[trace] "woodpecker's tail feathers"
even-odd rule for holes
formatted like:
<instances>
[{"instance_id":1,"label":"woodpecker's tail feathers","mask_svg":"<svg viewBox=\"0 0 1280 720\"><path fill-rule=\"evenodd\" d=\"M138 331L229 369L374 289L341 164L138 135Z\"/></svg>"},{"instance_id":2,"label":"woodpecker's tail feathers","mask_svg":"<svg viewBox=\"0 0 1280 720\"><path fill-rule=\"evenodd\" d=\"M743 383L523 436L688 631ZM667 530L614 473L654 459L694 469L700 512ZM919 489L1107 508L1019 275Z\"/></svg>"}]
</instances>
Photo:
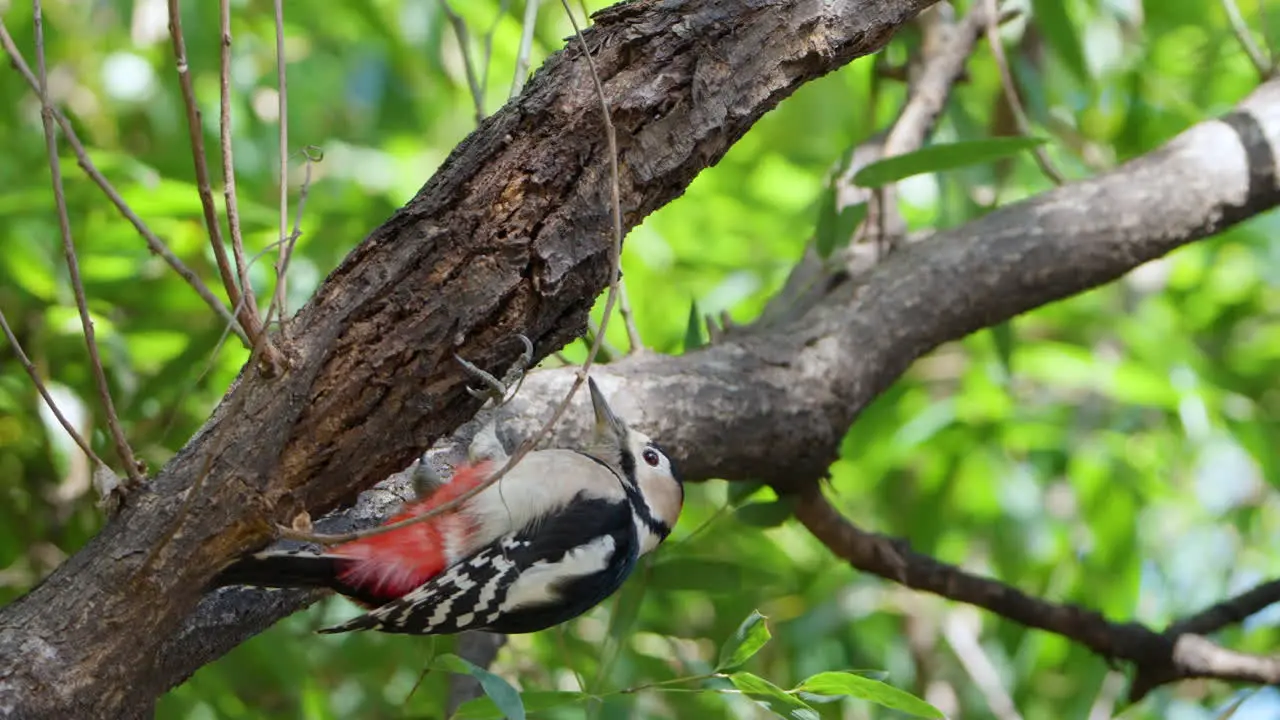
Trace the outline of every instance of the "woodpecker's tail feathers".
<instances>
[{"instance_id":1,"label":"woodpecker's tail feathers","mask_svg":"<svg viewBox=\"0 0 1280 720\"><path fill-rule=\"evenodd\" d=\"M351 560L340 556L303 551L264 551L244 557L222 571L213 581L213 586L244 585L269 588L326 588L374 606L381 604L385 599L366 594L360 589L343 580L342 573Z\"/></svg>"},{"instance_id":2,"label":"woodpecker's tail feathers","mask_svg":"<svg viewBox=\"0 0 1280 720\"><path fill-rule=\"evenodd\" d=\"M339 625L323 628L315 632L322 634L336 634L354 631L373 630L380 629L381 623L371 614L366 613L358 616Z\"/></svg>"}]
</instances>

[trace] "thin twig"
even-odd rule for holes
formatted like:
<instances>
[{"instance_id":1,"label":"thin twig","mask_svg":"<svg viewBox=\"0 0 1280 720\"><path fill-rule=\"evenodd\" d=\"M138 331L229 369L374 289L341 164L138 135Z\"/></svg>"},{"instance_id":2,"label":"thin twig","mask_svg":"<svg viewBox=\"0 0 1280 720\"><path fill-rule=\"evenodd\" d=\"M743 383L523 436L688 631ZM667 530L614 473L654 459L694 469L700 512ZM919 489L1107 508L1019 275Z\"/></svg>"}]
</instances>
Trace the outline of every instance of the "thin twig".
<instances>
[{"instance_id":1,"label":"thin twig","mask_svg":"<svg viewBox=\"0 0 1280 720\"><path fill-rule=\"evenodd\" d=\"M323 159L323 153L318 147L308 146L301 151L304 157L304 176L299 189L299 194L294 213L292 229L288 236L277 242L281 245L281 255L283 262L277 269L281 285L287 276L289 263L296 243L301 234L300 225L309 194L309 188L312 181L313 164ZM282 292L277 292L264 319L264 324L269 327L274 315L278 313L282 330L284 323L284 311L286 299Z\"/></svg>"},{"instance_id":2,"label":"thin twig","mask_svg":"<svg viewBox=\"0 0 1280 720\"><path fill-rule=\"evenodd\" d=\"M1269 78L1274 69L1272 60L1268 58L1255 41L1250 30L1244 20L1235 0L1220 0L1233 31L1249 59L1262 80Z\"/></svg>"},{"instance_id":3,"label":"thin twig","mask_svg":"<svg viewBox=\"0 0 1280 720\"><path fill-rule=\"evenodd\" d=\"M178 0L168 0L169 30L175 57L175 64L185 108L198 192L211 245L222 282L233 307L240 308L236 313L253 346L265 341L251 286L238 287L225 248L208 172L203 137L203 130L188 63Z\"/></svg>"},{"instance_id":4,"label":"thin twig","mask_svg":"<svg viewBox=\"0 0 1280 720\"><path fill-rule=\"evenodd\" d=\"M628 337L628 354L632 354L645 350L644 345L635 322L625 286L625 281L619 278L619 311L624 322Z\"/></svg>"},{"instance_id":5,"label":"thin twig","mask_svg":"<svg viewBox=\"0 0 1280 720\"><path fill-rule=\"evenodd\" d=\"M526 0L524 16L522 22L522 32L517 54L516 63L510 97L518 95L523 89L530 65L530 58L539 8L542 0Z\"/></svg>"},{"instance_id":6,"label":"thin twig","mask_svg":"<svg viewBox=\"0 0 1280 720\"><path fill-rule=\"evenodd\" d=\"M476 124L481 124L485 116L484 101L483 93L471 53L468 31L465 20L454 11L447 0L440 0L442 8L454 31L462 56L466 78L473 100Z\"/></svg>"},{"instance_id":7,"label":"thin twig","mask_svg":"<svg viewBox=\"0 0 1280 720\"><path fill-rule=\"evenodd\" d=\"M1270 684L1280 683L1280 659L1226 650L1195 634L1184 634L1175 638L1137 622L1114 622L1095 610L1033 596L993 578L981 576L913 550L905 540L872 533L853 524L830 504L816 481L805 486L796 504L795 516L816 539L856 569L910 588L981 608L1026 627L1044 630L1068 639L1111 661L1129 661L1136 670L1129 700L1135 702L1155 687L1181 679L1197 677Z\"/></svg>"},{"instance_id":8,"label":"thin twig","mask_svg":"<svg viewBox=\"0 0 1280 720\"><path fill-rule=\"evenodd\" d=\"M287 100L287 74L283 30L283 11L282 0L273 0L277 69L279 146L280 162L279 236L283 241L288 231L288 139ZM292 242L281 243L276 267L277 281L274 295L271 305L279 313L281 335L285 332L285 317L287 309L287 270L292 249ZM269 326L270 318L265 321Z\"/></svg>"},{"instance_id":9,"label":"thin twig","mask_svg":"<svg viewBox=\"0 0 1280 720\"><path fill-rule=\"evenodd\" d=\"M999 35L1000 15L995 0L986 0L988 41L1001 78L1001 83L1005 97L1017 125L1019 134L1026 136L1032 135L1029 119L1018 96L1015 82ZM1032 151L1038 165L1043 173L1056 185L1062 186L1066 181L1065 176L1054 166L1045 149L1037 145Z\"/></svg>"},{"instance_id":10,"label":"thin twig","mask_svg":"<svg viewBox=\"0 0 1280 720\"><path fill-rule=\"evenodd\" d=\"M40 377L34 365L22 348L15 334L10 327L2 310L0 310L0 327L38 392L62 427L80 448L96 465L105 467L105 463L96 455L87 442L63 414L57 405Z\"/></svg>"},{"instance_id":11,"label":"thin twig","mask_svg":"<svg viewBox=\"0 0 1280 720\"><path fill-rule=\"evenodd\" d=\"M48 104L81 168L100 189L117 210L135 229L144 240L151 252L161 257L205 302L218 315L231 326L234 332L246 346L251 346L248 336L238 321L225 304L216 297L195 272L185 265L127 204L121 195L93 163L68 118L48 101L40 90L39 81L22 56L0 17L0 42L13 65L24 78L43 103Z\"/></svg>"},{"instance_id":12,"label":"thin twig","mask_svg":"<svg viewBox=\"0 0 1280 720\"><path fill-rule=\"evenodd\" d=\"M492 65L492 50L494 37L499 26L509 9L510 0L501 0L497 14L484 36L483 44L484 60L484 69L479 81L481 97L485 97L487 93L489 76Z\"/></svg>"},{"instance_id":13,"label":"thin twig","mask_svg":"<svg viewBox=\"0 0 1280 720\"><path fill-rule=\"evenodd\" d=\"M48 100L47 74L43 30L42 4L40 0L33 0L33 16L37 70L42 105L41 116L62 243L95 382L115 448L131 485L140 485L145 479L119 422L97 346L93 322L88 309L87 299L79 269L76 251L72 237L62 178L54 115Z\"/></svg>"},{"instance_id":14,"label":"thin twig","mask_svg":"<svg viewBox=\"0 0 1280 720\"><path fill-rule=\"evenodd\" d=\"M1182 618L1170 625L1164 634L1174 636L1184 634L1208 635L1230 625L1240 623L1252 615L1275 603L1280 602L1280 579L1274 579L1262 583L1236 596L1224 600L1189 616Z\"/></svg>"},{"instance_id":15,"label":"thin twig","mask_svg":"<svg viewBox=\"0 0 1280 720\"><path fill-rule=\"evenodd\" d=\"M430 519L453 510L498 482L541 442L557 423L588 376L589 370L601 348L606 328L618 295L620 277L619 264L623 236L620 193L620 173L618 162L616 131L612 121L604 89L588 46L566 0L560 0L569 16L591 73L602 114L607 138L610 179L613 242L610 249L611 278L600 329L568 392L554 410L551 416L534 435L521 443L505 464L482 483L437 508L398 522L346 534L322 535L301 532L282 526L277 526L278 535L283 538L326 545L349 542L389 532Z\"/></svg>"},{"instance_id":16,"label":"thin twig","mask_svg":"<svg viewBox=\"0 0 1280 720\"><path fill-rule=\"evenodd\" d=\"M224 196L228 227L231 238L234 258L240 284L248 298L247 303L253 303L248 267L245 258L241 224L238 209L232 135L230 83L231 75L231 50L232 40L230 24L230 0L220 0L220 145L224 183Z\"/></svg>"}]
</instances>

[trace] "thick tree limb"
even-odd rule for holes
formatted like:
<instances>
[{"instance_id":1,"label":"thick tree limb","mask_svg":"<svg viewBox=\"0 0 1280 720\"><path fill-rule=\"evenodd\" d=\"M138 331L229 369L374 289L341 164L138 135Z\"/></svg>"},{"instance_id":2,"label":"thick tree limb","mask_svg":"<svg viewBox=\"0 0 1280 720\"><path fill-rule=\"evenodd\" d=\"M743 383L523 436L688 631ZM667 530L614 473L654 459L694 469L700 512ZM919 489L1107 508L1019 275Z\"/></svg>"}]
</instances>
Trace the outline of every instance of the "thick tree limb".
<instances>
[{"instance_id":1,"label":"thick tree limb","mask_svg":"<svg viewBox=\"0 0 1280 720\"><path fill-rule=\"evenodd\" d=\"M609 272L608 164L590 74L579 49L571 47L550 59L516 100L482 124L417 196L353 251L291 323L287 371L271 379L248 367L206 425L98 536L29 594L0 611L0 717L111 717L135 715L191 667L161 666L162 644L194 608L208 579L230 559L269 540L274 523L330 509L399 468L475 412L453 351L489 368L499 363L498 341L519 330L535 340L541 357L578 334ZM831 2L639 0L599 13L588 35L621 142L621 195L627 228L681 193L698 171L715 162L759 117L803 83L883 46L896 28L934 0L838 0Z\"/></svg>"}]
</instances>

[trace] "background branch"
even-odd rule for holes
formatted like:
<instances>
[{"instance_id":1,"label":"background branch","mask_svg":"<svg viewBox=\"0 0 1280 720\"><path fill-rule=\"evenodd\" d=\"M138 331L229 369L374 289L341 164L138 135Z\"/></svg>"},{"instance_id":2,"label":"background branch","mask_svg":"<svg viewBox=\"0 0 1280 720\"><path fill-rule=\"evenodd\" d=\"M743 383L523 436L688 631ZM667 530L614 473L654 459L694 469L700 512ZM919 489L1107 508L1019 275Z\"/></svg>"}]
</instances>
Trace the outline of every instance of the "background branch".
<instances>
[{"instance_id":1,"label":"background branch","mask_svg":"<svg viewBox=\"0 0 1280 720\"><path fill-rule=\"evenodd\" d=\"M823 496L816 483L803 492L796 507L796 518L836 555L849 562L853 568L916 589L980 607L1025 626L1045 630L1067 638L1108 659L1130 662L1138 672L1129 695L1134 702L1158 685L1187 677L1208 677L1265 684L1280 683L1280 659L1226 650L1197 635L1168 636L1135 622L1115 622L1090 609L1034 597L994 579L985 578L911 550L906 540L865 532L841 516Z\"/></svg>"},{"instance_id":2,"label":"background branch","mask_svg":"<svg viewBox=\"0 0 1280 720\"><path fill-rule=\"evenodd\" d=\"M98 349L93 321L90 314L71 230L62 178L54 116L48 98L42 7L40 0L35 0L33 7L37 76L41 100L41 118L62 245L95 384L113 443L131 487L141 484L146 479L120 424Z\"/></svg>"},{"instance_id":3,"label":"background branch","mask_svg":"<svg viewBox=\"0 0 1280 720\"><path fill-rule=\"evenodd\" d=\"M0 42L14 67L24 78L43 105L50 108L75 156L80 167L145 241L150 251L159 256L182 278L249 348L253 345L233 313L213 294L203 280L174 254L168 247L127 204L114 186L101 172L93 162L66 115L56 108L42 91L38 80L22 56L6 26L0 17Z\"/></svg>"},{"instance_id":4,"label":"background branch","mask_svg":"<svg viewBox=\"0 0 1280 720\"><path fill-rule=\"evenodd\" d=\"M181 10L178 0L168 0L169 30L173 48L175 64L186 112L189 139L193 160L197 189L200 198L210 243L224 288L241 326L250 340L252 347L257 348L265 339L255 300L251 286L239 287L227 256L217 211L214 201L205 153L201 117L191 78L181 20Z\"/></svg>"}]
</instances>

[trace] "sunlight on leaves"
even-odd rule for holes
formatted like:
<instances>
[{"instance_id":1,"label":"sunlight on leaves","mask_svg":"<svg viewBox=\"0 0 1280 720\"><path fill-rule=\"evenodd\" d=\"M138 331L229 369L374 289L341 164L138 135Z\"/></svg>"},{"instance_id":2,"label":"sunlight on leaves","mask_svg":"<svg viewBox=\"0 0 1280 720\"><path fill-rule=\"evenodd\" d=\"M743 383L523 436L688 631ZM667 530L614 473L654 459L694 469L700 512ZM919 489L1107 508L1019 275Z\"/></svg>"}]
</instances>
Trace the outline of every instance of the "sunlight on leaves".
<instances>
[{"instance_id":1,"label":"sunlight on leaves","mask_svg":"<svg viewBox=\"0 0 1280 720\"><path fill-rule=\"evenodd\" d=\"M795 696L791 695L764 679L747 672L730 674L729 679L737 689L749 698L776 715L793 720L817 720L820 716L815 709Z\"/></svg>"},{"instance_id":2,"label":"sunlight on leaves","mask_svg":"<svg viewBox=\"0 0 1280 720\"><path fill-rule=\"evenodd\" d=\"M802 682L794 691L830 696L846 696L867 701L888 708L908 713L917 717L936 719L946 718L941 711L909 693L874 679L846 672L823 672L812 676Z\"/></svg>"},{"instance_id":3,"label":"sunlight on leaves","mask_svg":"<svg viewBox=\"0 0 1280 720\"><path fill-rule=\"evenodd\" d=\"M766 621L768 619L757 611L753 611L742 623L728 640L721 647L716 672L735 668L743 664L757 653L772 637Z\"/></svg>"},{"instance_id":4,"label":"sunlight on leaves","mask_svg":"<svg viewBox=\"0 0 1280 720\"><path fill-rule=\"evenodd\" d=\"M978 165L1013 156L1045 143L1046 139L1035 137L999 137L994 138L933 145L920 150L891 157L869 164L854 175L854 182L861 187L877 187L917 175L946 171L973 165Z\"/></svg>"}]
</instances>

